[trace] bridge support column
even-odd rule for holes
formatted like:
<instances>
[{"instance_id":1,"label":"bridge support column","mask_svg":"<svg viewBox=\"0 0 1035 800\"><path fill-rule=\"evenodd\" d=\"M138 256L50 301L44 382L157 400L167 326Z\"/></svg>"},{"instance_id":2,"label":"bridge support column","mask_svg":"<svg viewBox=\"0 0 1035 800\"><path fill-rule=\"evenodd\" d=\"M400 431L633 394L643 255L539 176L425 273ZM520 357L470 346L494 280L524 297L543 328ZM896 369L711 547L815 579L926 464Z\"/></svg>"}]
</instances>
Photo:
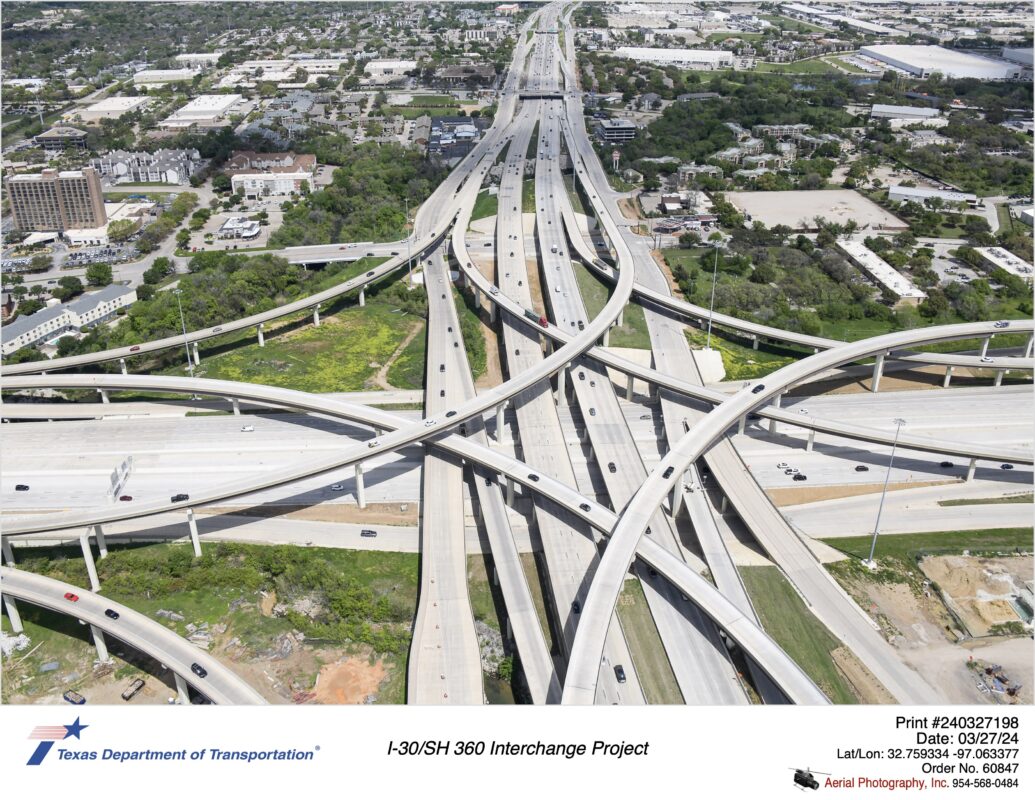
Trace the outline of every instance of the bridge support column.
<instances>
[{"instance_id":1,"label":"bridge support column","mask_svg":"<svg viewBox=\"0 0 1035 800\"><path fill-rule=\"evenodd\" d=\"M174 675L176 688L178 697L177 699L179 704L185 705L189 705L190 703L187 681L182 676L177 673Z\"/></svg>"},{"instance_id":2,"label":"bridge support column","mask_svg":"<svg viewBox=\"0 0 1035 800\"><path fill-rule=\"evenodd\" d=\"M99 552L99 557L102 559L107 557L108 553L105 536L101 525L94 525L94 534Z\"/></svg>"},{"instance_id":3,"label":"bridge support column","mask_svg":"<svg viewBox=\"0 0 1035 800\"><path fill-rule=\"evenodd\" d=\"M778 409L781 408L782 400L782 393L776 395L773 401L773 407ZM777 419L770 419L769 424L769 431L772 435L776 433L777 425Z\"/></svg>"},{"instance_id":4,"label":"bridge support column","mask_svg":"<svg viewBox=\"0 0 1035 800\"><path fill-rule=\"evenodd\" d=\"M508 506L513 507L515 502L515 483L512 477L508 476L506 480L506 502Z\"/></svg>"},{"instance_id":5,"label":"bridge support column","mask_svg":"<svg viewBox=\"0 0 1035 800\"><path fill-rule=\"evenodd\" d=\"M502 443L504 434L504 413L506 405L506 401L496 406L496 423L495 430L497 443Z\"/></svg>"},{"instance_id":6,"label":"bridge support column","mask_svg":"<svg viewBox=\"0 0 1035 800\"><path fill-rule=\"evenodd\" d=\"M609 342L610 326L604 331L601 342L601 346L605 347L609 347Z\"/></svg>"},{"instance_id":7,"label":"bridge support column","mask_svg":"<svg viewBox=\"0 0 1035 800\"><path fill-rule=\"evenodd\" d=\"M616 326L622 326L624 322L624 309L622 309L619 314L616 320Z\"/></svg>"},{"instance_id":8,"label":"bridge support column","mask_svg":"<svg viewBox=\"0 0 1035 800\"><path fill-rule=\"evenodd\" d=\"M759 340L758 336L752 336L752 349L754 350L758 350L759 346Z\"/></svg>"},{"instance_id":9,"label":"bridge support column","mask_svg":"<svg viewBox=\"0 0 1035 800\"><path fill-rule=\"evenodd\" d=\"M489 307L489 315L490 323L494 323L496 320L498 311L497 310L497 305L490 302Z\"/></svg>"},{"instance_id":10,"label":"bridge support column","mask_svg":"<svg viewBox=\"0 0 1035 800\"><path fill-rule=\"evenodd\" d=\"M566 385L566 374L567 368L563 367L557 372L557 381L556 404L561 405L564 397Z\"/></svg>"},{"instance_id":11,"label":"bridge support column","mask_svg":"<svg viewBox=\"0 0 1035 800\"><path fill-rule=\"evenodd\" d=\"M265 344L264 339L264 330L263 323L261 323L257 326L257 330L258 342L260 347L264 347Z\"/></svg>"},{"instance_id":12,"label":"bridge support column","mask_svg":"<svg viewBox=\"0 0 1035 800\"><path fill-rule=\"evenodd\" d=\"M1001 386L1004 376L1005 370L997 370L995 376L993 385L997 387Z\"/></svg>"},{"instance_id":13,"label":"bridge support column","mask_svg":"<svg viewBox=\"0 0 1035 800\"><path fill-rule=\"evenodd\" d=\"M682 499L681 482L677 482L670 492L670 503L671 515L674 520L679 511L681 498Z\"/></svg>"},{"instance_id":14,"label":"bridge support column","mask_svg":"<svg viewBox=\"0 0 1035 800\"><path fill-rule=\"evenodd\" d=\"M5 537L2 541L2 551L3 559L7 566L15 569L17 566L14 559L13 550L9 541Z\"/></svg>"},{"instance_id":15,"label":"bridge support column","mask_svg":"<svg viewBox=\"0 0 1035 800\"><path fill-rule=\"evenodd\" d=\"M634 394L634 378L632 375L628 375L626 381L626 400L630 402L633 400Z\"/></svg>"},{"instance_id":16,"label":"bridge support column","mask_svg":"<svg viewBox=\"0 0 1035 800\"><path fill-rule=\"evenodd\" d=\"M1033 353L1033 345L1035 345L1035 334L1030 334L1027 341L1025 348L1024 355L1025 358L1031 358Z\"/></svg>"},{"instance_id":17,"label":"bridge support column","mask_svg":"<svg viewBox=\"0 0 1035 800\"><path fill-rule=\"evenodd\" d=\"M12 629L14 633L23 633L23 627L19 613L14 598L7 594L3 594L3 600Z\"/></svg>"},{"instance_id":18,"label":"bridge support column","mask_svg":"<svg viewBox=\"0 0 1035 800\"><path fill-rule=\"evenodd\" d=\"M110 398L107 390L103 389L98 389L101 399L102 403L106 404L110 403Z\"/></svg>"},{"instance_id":19,"label":"bridge support column","mask_svg":"<svg viewBox=\"0 0 1035 800\"><path fill-rule=\"evenodd\" d=\"M877 354L873 370L870 391L876 394L879 390L879 386L883 371L885 358L884 354Z\"/></svg>"},{"instance_id":20,"label":"bridge support column","mask_svg":"<svg viewBox=\"0 0 1035 800\"><path fill-rule=\"evenodd\" d=\"M366 509L365 490L362 465L358 462L355 466L355 475L356 491L358 507L361 509Z\"/></svg>"},{"instance_id":21,"label":"bridge support column","mask_svg":"<svg viewBox=\"0 0 1035 800\"><path fill-rule=\"evenodd\" d=\"M99 627L91 624L90 627L93 640L97 653L98 661L105 663L110 662L111 658L109 654L103 632Z\"/></svg>"},{"instance_id":22,"label":"bridge support column","mask_svg":"<svg viewBox=\"0 0 1035 800\"><path fill-rule=\"evenodd\" d=\"M313 312L313 323L315 327L319 327L321 323L320 319L319 306L315 306Z\"/></svg>"},{"instance_id":23,"label":"bridge support column","mask_svg":"<svg viewBox=\"0 0 1035 800\"><path fill-rule=\"evenodd\" d=\"M966 482L971 482L975 476L977 459L975 458L971 458L968 467L966 477Z\"/></svg>"},{"instance_id":24,"label":"bridge support column","mask_svg":"<svg viewBox=\"0 0 1035 800\"><path fill-rule=\"evenodd\" d=\"M200 544L198 529L195 515L192 509L187 509L187 519L193 551L196 558L200 558L202 554Z\"/></svg>"},{"instance_id":25,"label":"bridge support column","mask_svg":"<svg viewBox=\"0 0 1035 800\"><path fill-rule=\"evenodd\" d=\"M128 371L126 361L124 358L120 358L119 360L121 371L123 375L127 375Z\"/></svg>"},{"instance_id":26,"label":"bridge support column","mask_svg":"<svg viewBox=\"0 0 1035 800\"><path fill-rule=\"evenodd\" d=\"M953 374L954 367L950 365L946 366L944 379L943 382L943 388L949 388L951 383L951 379Z\"/></svg>"},{"instance_id":27,"label":"bridge support column","mask_svg":"<svg viewBox=\"0 0 1035 800\"><path fill-rule=\"evenodd\" d=\"M807 441L805 449L806 452L813 452L816 430L812 428L809 432Z\"/></svg>"},{"instance_id":28,"label":"bridge support column","mask_svg":"<svg viewBox=\"0 0 1035 800\"><path fill-rule=\"evenodd\" d=\"M361 288L359 294L358 298L360 307L365 307L365 288Z\"/></svg>"},{"instance_id":29,"label":"bridge support column","mask_svg":"<svg viewBox=\"0 0 1035 800\"><path fill-rule=\"evenodd\" d=\"M474 300L476 309L480 308L482 304L481 293L480 289L476 285L474 288Z\"/></svg>"},{"instance_id":30,"label":"bridge support column","mask_svg":"<svg viewBox=\"0 0 1035 800\"><path fill-rule=\"evenodd\" d=\"M992 336L988 336L983 340L980 352L980 357L986 357L989 347Z\"/></svg>"},{"instance_id":31,"label":"bridge support column","mask_svg":"<svg viewBox=\"0 0 1035 800\"><path fill-rule=\"evenodd\" d=\"M193 342L193 353L194 363L196 367L200 362L199 346L197 342Z\"/></svg>"},{"instance_id":32,"label":"bridge support column","mask_svg":"<svg viewBox=\"0 0 1035 800\"><path fill-rule=\"evenodd\" d=\"M233 413L236 417L240 415L240 404L238 398L231 398Z\"/></svg>"},{"instance_id":33,"label":"bridge support column","mask_svg":"<svg viewBox=\"0 0 1035 800\"><path fill-rule=\"evenodd\" d=\"M744 434L746 429L747 419L747 415L745 415L740 417L738 421L738 434Z\"/></svg>"},{"instance_id":34,"label":"bridge support column","mask_svg":"<svg viewBox=\"0 0 1035 800\"><path fill-rule=\"evenodd\" d=\"M90 544L89 539L88 529L84 529L79 536L81 548L90 580L91 591L97 592L100 588L100 585Z\"/></svg>"},{"instance_id":35,"label":"bridge support column","mask_svg":"<svg viewBox=\"0 0 1035 800\"><path fill-rule=\"evenodd\" d=\"M721 499L720 508L720 514L726 514L729 504L728 496L724 494Z\"/></svg>"}]
</instances>

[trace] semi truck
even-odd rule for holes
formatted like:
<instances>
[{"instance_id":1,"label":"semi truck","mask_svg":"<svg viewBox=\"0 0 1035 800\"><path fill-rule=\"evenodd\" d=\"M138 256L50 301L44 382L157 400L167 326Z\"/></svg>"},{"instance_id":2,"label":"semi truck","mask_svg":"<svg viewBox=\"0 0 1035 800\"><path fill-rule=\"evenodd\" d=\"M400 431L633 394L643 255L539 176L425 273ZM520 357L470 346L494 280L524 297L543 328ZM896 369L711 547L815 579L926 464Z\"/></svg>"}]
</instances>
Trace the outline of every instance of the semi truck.
<instances>
[{"instance_id":1,"label":"semi truck","mask_svg":"<svg viewBox=\"0 0 1035 800\"><path fill-rule=\"evenodd\" d=\"M549 325L548 321L545 316L540 315L533 311L529 310L525 310L524 314L527 318L536 322L543 328L547 328Z\"/></svg>"}]
</instances>

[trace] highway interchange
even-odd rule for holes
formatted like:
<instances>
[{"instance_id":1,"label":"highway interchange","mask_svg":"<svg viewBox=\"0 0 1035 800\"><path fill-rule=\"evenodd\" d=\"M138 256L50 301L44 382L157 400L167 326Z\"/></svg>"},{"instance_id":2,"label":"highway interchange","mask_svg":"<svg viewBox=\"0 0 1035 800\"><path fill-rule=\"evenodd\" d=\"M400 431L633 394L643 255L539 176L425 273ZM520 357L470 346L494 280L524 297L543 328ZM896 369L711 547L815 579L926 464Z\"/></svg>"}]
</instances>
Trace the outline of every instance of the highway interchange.
<instances>
[{"instance_id":1,"label":"highway interchange","mask_svg":"<svg viewBox=\"0 0 1035 800\"><path fill-rule=\"evenodd\" d=\"M721 534L697 469L704 463L761 547L783 570L823 623L846 643L900 703L937 703L938 693L900 660L859 608L830 578L751 475L730 435L751 414L872 445L890 445L892 432L776 408L784 391L841 366L872 357L950 367L980 364L977 356L911 353L908 349L939 340L991 337L999 330L989 322L905 332L849 344L786 332L715 315L715 323L746 334L806 345L817 352L731 395L704 386L680 319L705 319L708 312L673 298L644 238L632 234L586 135L580 97L574 86L572 27L563 24L564 48L557 35L559 8L551 5L528 23L541 31L529 41L521 34L493 127L418 212L411 241L384 245L327 245L285 253L300 264L353 259L371 252L389 256L385 263L320 295L187 335L192 342L263 324L357 290L405 266L411 254L421 261L429 303L424 419L417 421L353 402L280 389L200 379L53 372L121 359L124 374L133 356L184 345L182 337L47 363L45 376L37 362L5 368L3 389L90 387L173 391L273 404L364 425L355 443L191 492L190 500L174 504L158 497L112 506L88 505L57 514L5 517L6 535L84 530L285 487L347 466L355 470L353 490L400 454L423 454L420 533L421 583L408 670L409 703L482 703L481 669L466 581L464 481L474 490L530 694L535 702L643 704L645 698L615 606L630 569L640 581L683 700L690 705L748 703L725 642L732 639L747 654L752 681L765 702L828 702L797 665L762 631ZM506 382L476 393L454 303L450 271L455 269L500 321ZM517 483L534 504L533 542L542 555L559 654L550 654L531 596L507 506ZM656 469L645 463L608 367L657 387L666 454ZM474 200L491 164L503 157L496 226L496 280L492 283L472 264L465 239ZM644 304L654 367L640 367L597 346L634 295ZM1010 440L948 442L906 434L901 443L919 452L1031 465L1031 451ZM609 267L579 229L561 173L562 142L617 268ZM609 301L596 317L589 318L572 269L573 256L615 281ZM576 470L568 443L572 418L580 418L585 446L607 499ZM673 519L682 507L690 519L703 560L682 546ZM38 603L46 589L13 581L3 572L5 594ZM535 164L535 214L522 213L526 163ZM1019 357L996 357L994 369L1031 369L1030 351ZM203 692L215 702L256 702L225 688ZM503 423L508 409L516 428L515 459L498 444L511 434ZM186 661L160 659L179 675ZM152 653L143 634L128 643ZM1032 332L1031 322L1014 322L1011 331ZM538 308L532 286L539 286L544 304ZM707 566L715 585L698 574ZM72 611L88 622L84 605Z\"/></svg>"}]
</instances>

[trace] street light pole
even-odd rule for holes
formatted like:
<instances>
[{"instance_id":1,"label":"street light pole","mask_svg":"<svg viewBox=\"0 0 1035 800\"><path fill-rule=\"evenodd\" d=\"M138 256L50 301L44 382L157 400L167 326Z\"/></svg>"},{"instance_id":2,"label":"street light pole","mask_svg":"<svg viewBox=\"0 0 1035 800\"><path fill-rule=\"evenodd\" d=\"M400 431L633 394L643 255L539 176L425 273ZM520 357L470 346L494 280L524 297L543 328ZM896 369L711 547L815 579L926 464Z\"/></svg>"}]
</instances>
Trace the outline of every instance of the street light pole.
<instances>
[{"instance_id":1,"label":"street light pole","mask_svg":"<svg viewBox=\"0 0 1035 800\"><path fill-rule=\"evenodd\" d=\"M187 364L191 378L194 378L194 369L186 329L180 296L182 292L177 288L172 291L176 297L178 306L184 340L184 344L187 357Z\"/></svg>"},{"instance_id":2,"label":"street light pole","mask_svg":"<svg viewBox=\"0 0 1035 800\"><path fill-rule=\"evenodd\" d=\"M409 229L408 204L408 194L404 199L405 205L406 223L405 227L408 229L407 236L408 262L408 276L409 286L412 290L412 237L413 231Z\"/></svg>"},{"instance_id":3,"label":"street light pole","mask_svg":"<svg viewBox=\"0 0 1035 800\"><path fill-rule=\"evenodd\" d=\"M869 557L865 563L871 569L875 568L874 556L877 539L879 532L881 518L887 490L891 474L901 427L907 422L903 419L897 417L894 421L896 424L896 430L886 475L879 504L873 535Z\"/></svg>"},{"instance_id":4,"label":"street light pole","mask_svg":"<svg viewBox=\"0 0 1035 800\"><path fill-rule=\"evenodd\" d=\"M717 279L718 242L716 243L713 267L713 284L711 290L711 296L709 310L709 315L707 333L707 339L706 350L711 350L710 344L712 332L712 326L715 290Z\"/></svg>"}]
</instances>

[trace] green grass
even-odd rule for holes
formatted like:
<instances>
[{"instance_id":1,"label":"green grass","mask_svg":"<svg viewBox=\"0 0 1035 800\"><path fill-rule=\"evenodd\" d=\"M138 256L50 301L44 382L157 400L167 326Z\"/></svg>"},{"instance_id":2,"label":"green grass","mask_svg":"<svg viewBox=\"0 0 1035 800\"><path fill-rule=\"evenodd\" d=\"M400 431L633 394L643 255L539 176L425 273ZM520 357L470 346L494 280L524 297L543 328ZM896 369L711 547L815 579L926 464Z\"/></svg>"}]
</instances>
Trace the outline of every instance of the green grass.
<instances>
[{"instance_id":1,"label":"green grass","mask_svg":"<svg viewBox=\"0 0 1035 800\"><path fill-rule=\"evenodd\" d=\"M748 42L756 41L765 38L763 33L730 32L728 33L713 33L708 35L706 40L709 44L717 42L721 42L727 39L739 39Z\"/></svg>"},{"instance_id":2,"label":"green grass","mask_svg":"<svg viewBox=\"0 0 1035 800\"><path fill-rule=\"evenodd\" d=\"M499 633L502 629L498 608L502 608L502 597L497 586L495 592L488 576L492 567L492 560L490 556L474 555L467 558L467 579L470 602L474 619L483 623ZM512 686L497 675L485 672L483 666L483 683L486 696L491 704L513 704L515 700Z\"/></svg>"},{"instance_id":3,"label":"green grass","mask_svg":"<svg viewBox=\"0 0 1035 800\"><path fill-rule=\"evenodd\" d=\"M795 360L792 355L768 351L765 345L760 345L758 350L719 335L713 327L711 342L712 348L720 352L726 373L725 380L733 381L759 378L785 366ZM707 332L688 327L685 331L686 338L693 349L703 349L707 343Z\"/></svg>"},{"instance_id":4,"label":"green grass","mask_svg":"<svg viewBox=\"0 0 1035 800\"><path fill-rule=\"evenodd\" d=\"M546 641L551 653L555 654L559 652L557 643L554 639L553 632L546 606L545 597L534 553L521 553L520 557L525 575L543 632Z\"/></svg>"},{"instance_id":5,"label":"green grass","mask_svg":"<svg viewBox=\"0 0 1035 800\"><path fill-rule=\"evenodd\" d=\"M775 566L740 567L744 583L764 629L802 668L835 704L853 704L859 701L835 664L830 653L843 645L811 612Z\"/></svg>"},{"instance_id":6,"label":"green grass","mask_svg":"<svg viewBox=\"0 0 1035 800\"><path fill-rule=\"evenodd\" d=\"M144 195L149 201L156 202L163 202L170 192L143 192L135 190L126 189L122 190L115 189L104 192L103 196L106 202L122 202L126 200L128 195ZM156 185L154 184L140 184L143 185Z\"/></svg>"},{"instance_id":7,"label":"green grass","mask_svg":"<svg viewBox=\"0 0 1035 800\"><path fill-rule=\"evenodd\" d=\"M564 180L571 204L575 213L582 214L586 214L586 210L580 193L576 187L574 173L570 176L564 176Z\"/></svg>"},{"instance_id":8,"label":"green grass","mask_svg":"<svg viewBox=\"0 0 1035 800\"><path fill-rule=\"evenodd\" d=\"M456 99L450 95L443 95L418 95L413 97L408 105L411 107L428 107L455 106L457 103Z\"/></svg>"},{"instance_id":9,"label":"green grass","mask_svg":"<svg viewBox=\"0 0 1035 800\"><path fill-rule=\"evenodd\" d=\"M1016 494L999 497L987 498L966 498L938 501L938 505L946 507L978 505L1013 504L1031 503L1033 500L1033 492Z\"/></svg>"},{"instance_id":10,"label":"green grass","mask_svg":"<svg viewBox=\"0 0 1035 800\"><path fill-rule=\"evenodd\" d=\"M763 19L767 20L778 26L783 30L789 30L803 33L814 32L829 32L829 30L821 27L791 18L779 15L758 15Z\"/></svg>"},{"instance_id":11,"label":"green grass","mask_svg":"<svg viewBox=\"0 0 1035 800\"><path fill-rule=\"evenodd\" d=\"M212 356L203 355L200 368L195 370L196 376L249 382L313 392L360 391L374 387L367 382L379 370L370 363L385 364L403 340L414 318L383 302L373 299L363 308L353 307L323 319L320 327L307 325L279 337L266 339L265 348L255 343ZM180 374L178 367L165 372Z\"/></svg>"},{"instance_id":12,"label":"green grass","mask_svg":"<svg viewBox=\"0 0 1035 800\"><path fill-rule=\"evenodd\" d=\"M1010 229L1014 226L1014 219L1009 212L1009 206L1005 204L997 204L996 207L998 222L999 223L997 232Z\"/></svg>"},{"instance_id":13,"label":"green grass","mask_svg":"<svg viewBox=\"0 0 1035 800\"><path fill-rule=\"evenodd\" d=\"M426 350L426 323L422 323L420 332L413 339L403 350L389 368L387 375L388 382L393 386L399 389L424 389L425 358Z\"/></svg>"},{"instance_id":14,"label":"green grass","mask_svg":"<svg viewBox=\"0 0 1035 800\"><path fill-rule=\"evenodd\" d=\"M594 318L600 313L607 301L609 294L607 286L591 272L581 261L572 260L572 266L574 270L577 283L589 318Z\"/></svg>"},{"instance_id":15,"label":"green grass","mask_svg":"<svg viewBox=\"0 0 1035 800\"><path fill-rule=\"evenodd\" d=\"M397 115L402 115L405 119L410 120L426 115L431 117L444 116L457 116L459 113L459 106L436 106L430 107L390 106L386 105L382 107L382 114L387 117Z\"/></svg>"},{"instance_id":16,"label":"green grass","mask_svg":"<svg viewBox=\"0 0 1035 800\"><path fill-rule=\"evenodd\" d=\"M88 627L80 626L74 618L21 602L18 607L25 635L31 640L30 646L22 652L15 652L10 660L5 660L3 667L2 702L10 703L15 695L35 699L54 692L81 688L82 680L66 683L61 678L74 672L88 676L96 653L88 635ZM10 636L14 633L6 613L0 618L0 629ZM57 661L59 668L51 672L40 672L41 665Z\"/></svg>"},{"instance_id":17,"label":"green grass","mask_svg":"<svg viewBox=\"0 0 1035 800\"><path fill-rule=\"evenodd\" d=\"M526 178L522 184L522 213L536 213L535 188L535 183L534 178Z\"/></svg>"},{"instance_id":18,"label":"green grass","mask_svg":"<svg viewBox=\"0 0 1035 800\"><path fill-rule=\"evenodd\" d=\"M492 216L496 216L498 212L498 193L490 194L487 189L483 189L478 195L471 216L472 221Z\"/></svg>"},{"instance_id":19,"label":"green grass","mask_svg":"<svg viewBox=\"0 0 1035 800\"><path fill-rule=\"evenodd\" d=\"M765 73L788 74L823 74L836 73L837 69L819 58L813 58L796 62L782 63L773 63L760 61L756 62L755 71Z\"/></svg>"},{"instance_id":20,"label":"green grass","mask_svg":"<svg viewBox=\"0 0 1035 800\"><path fill-rule=\"evenodd\" d=\"M947 532L908 534L886 534L878 538L875 556L878 561L897 561L903 569L914 570L916 558L926 555L942 555L961 554L965 549L973 553L1011 553L1018 549L1031 553L1033 532L1032 528L1005 528ZM856 559L868 559L872 538L868 536L823 539L824 543Z\"/></svg>"},{"instance_id":21,"label":"green grass","mask_svg":"<svg viewBox=\"0 0 1035 800\"><path fill-rule=\"evenodd\" d=\"M624 584L617 606L618 614L647 704L679 705L684 701L649 608L639 580L627 580Z\"/></svg>"},{"instance_id":22,"label":"green grass","mask_svg":"<svg viewBox=\"0 0 1035 800\"><path fill-rule=\"evenodd\" d=\"M623 325L612 328L609 337L609 346L645 349L650 349L650 339L642 307L635 303L629 302L624 309ZM572 265L580 292L589 318L597 316L603 308L610 296L609 287L580 262L573 259Z\"/></svg>"}]
</instances>

